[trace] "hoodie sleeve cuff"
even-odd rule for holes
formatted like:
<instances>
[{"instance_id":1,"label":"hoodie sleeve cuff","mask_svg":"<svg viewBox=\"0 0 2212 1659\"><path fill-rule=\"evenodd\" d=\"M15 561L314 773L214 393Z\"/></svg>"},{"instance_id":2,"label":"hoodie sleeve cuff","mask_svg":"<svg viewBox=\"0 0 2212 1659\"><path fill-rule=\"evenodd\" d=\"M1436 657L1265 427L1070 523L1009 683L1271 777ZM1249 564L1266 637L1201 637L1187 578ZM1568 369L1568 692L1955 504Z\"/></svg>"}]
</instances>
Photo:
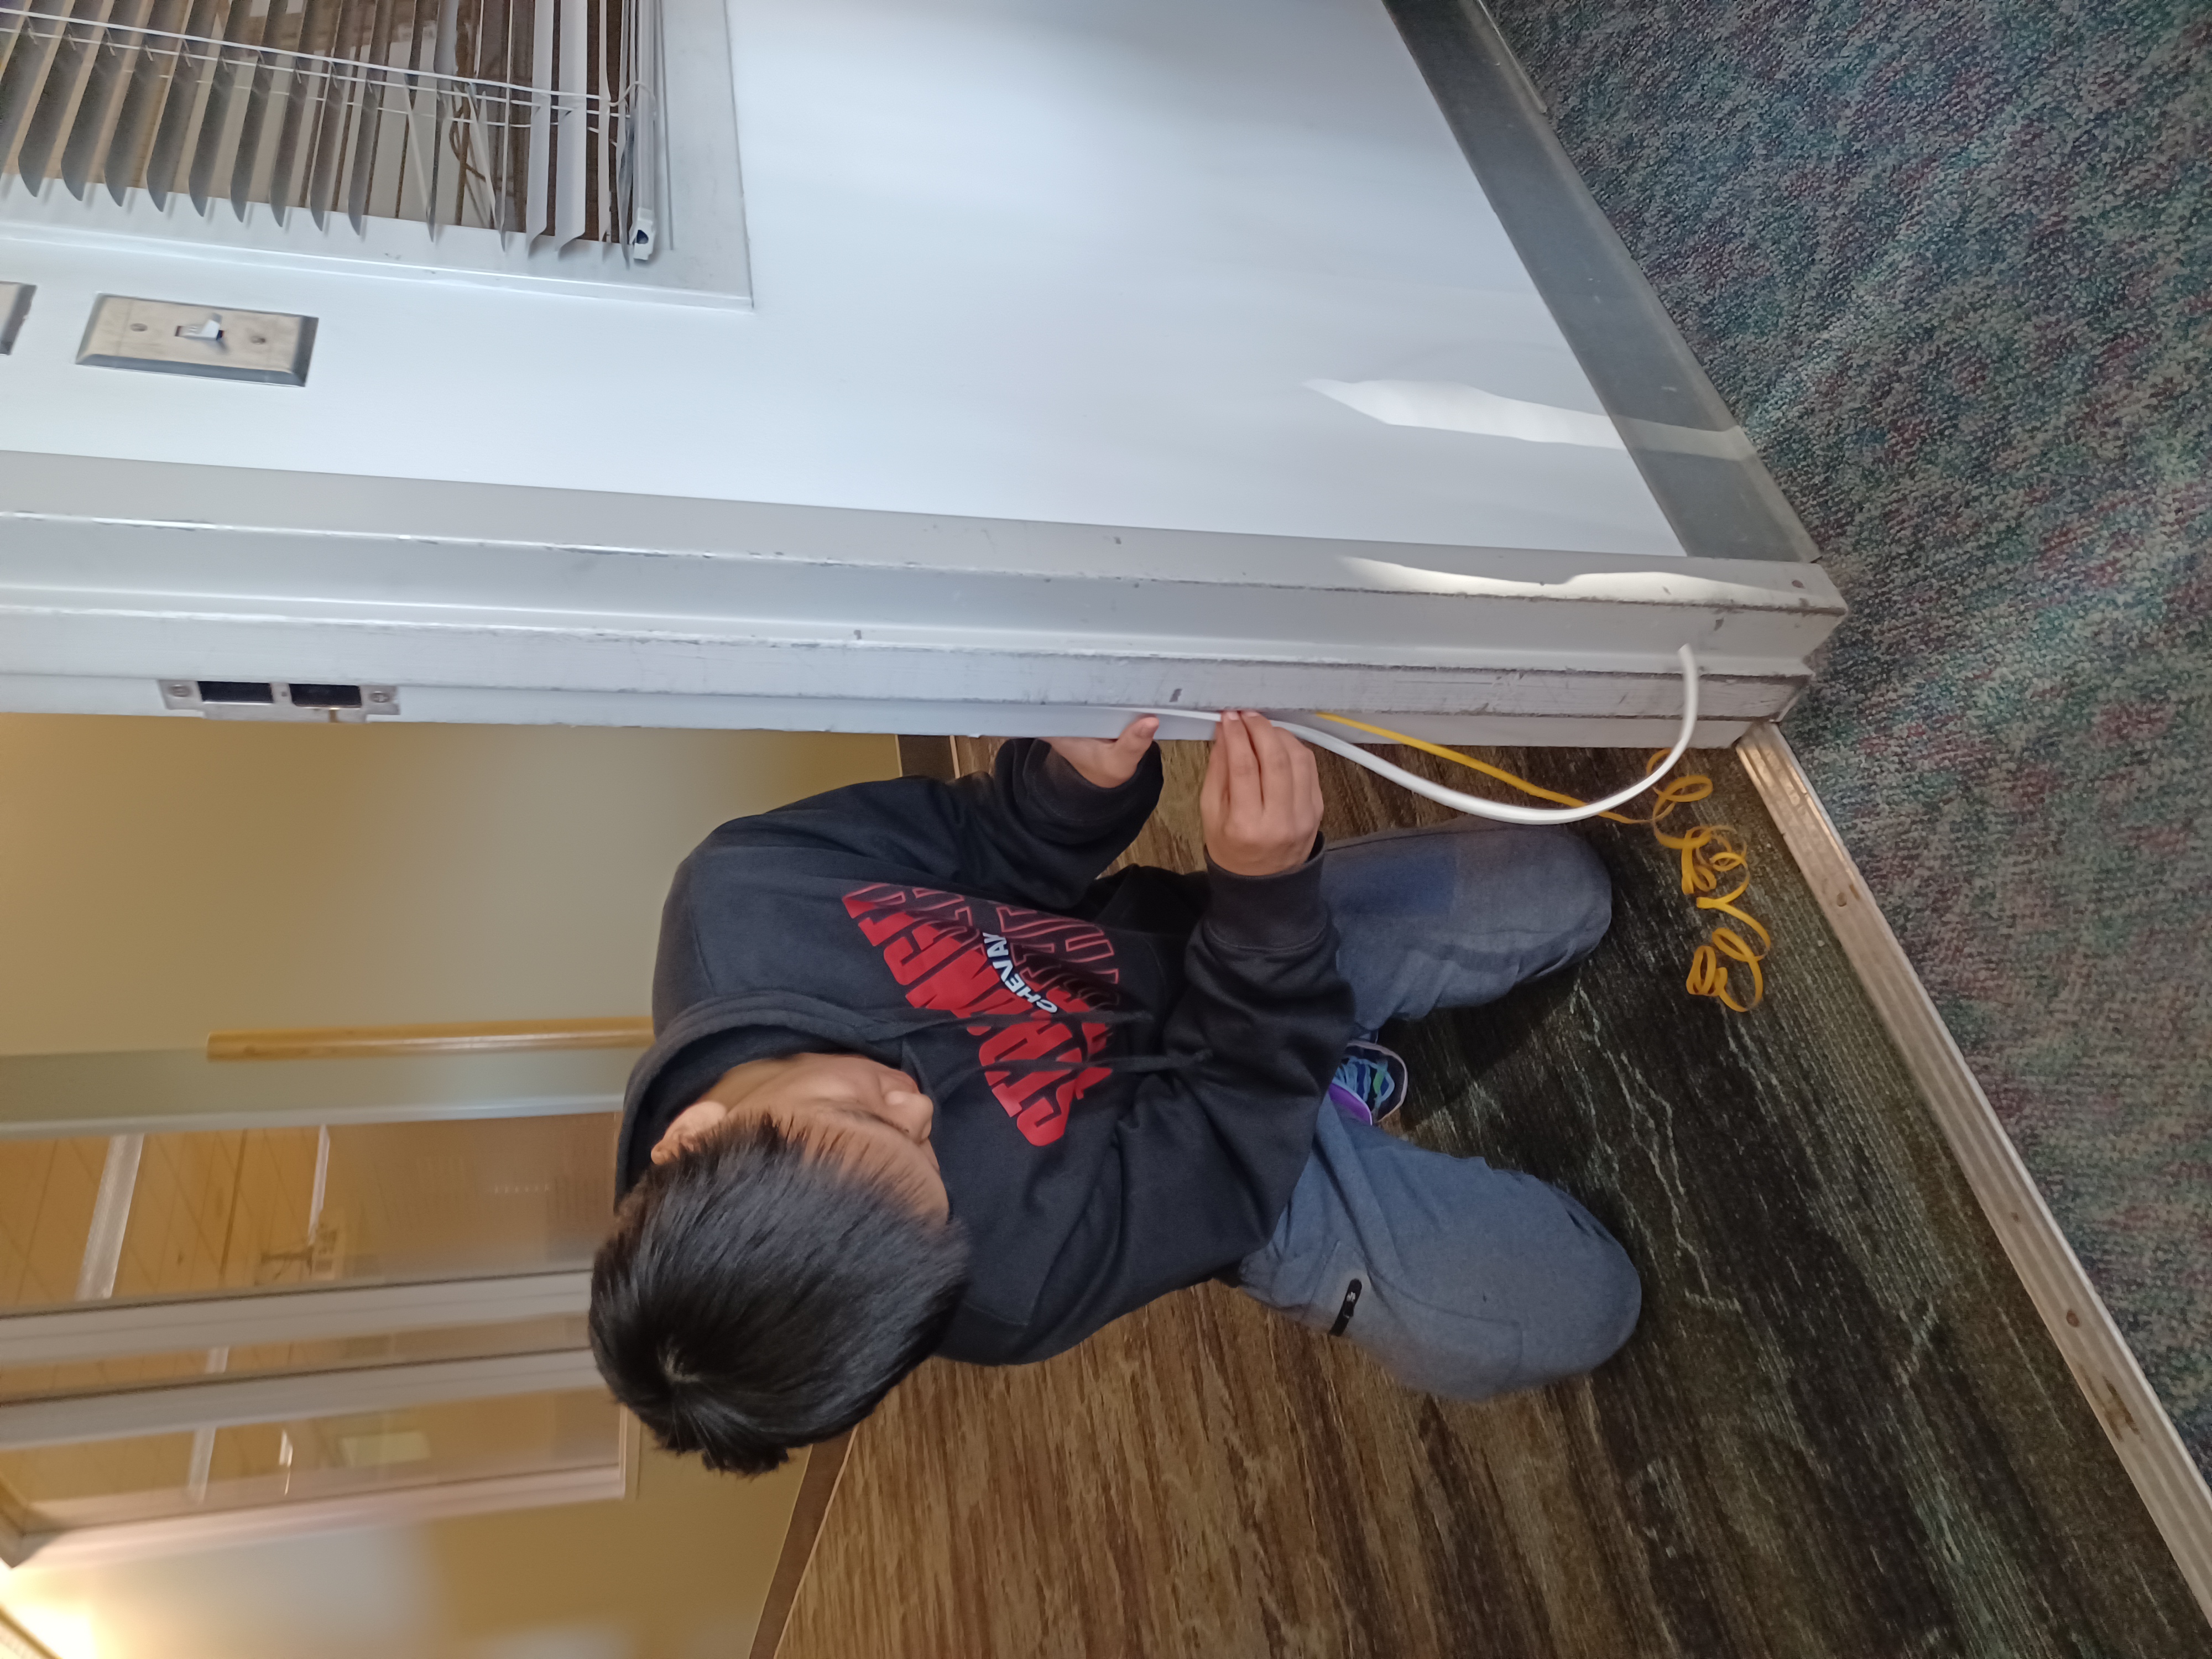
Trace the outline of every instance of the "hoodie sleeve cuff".
<instances>
[{"instance_id":1,"label":"hoodie sleeve cuff","mask_svg":"<svg viewBox=\"0 0 2212 1659\"><path fill-rule=\"evenodd\" d=\"M1255 877L1231 873L1207 859L1209 898L1205 924L1224 939L1267 951L1288 952L1310 948L1321 942L1330 930L1330 915L1322 891L1323 839L1316 836L1313 854L1304 864L1274 874Z\"/></svg>"},{"instance_id":2,"label":"hoodie sleeve cuff","mask_svg":"<svg viewBox=\"0 0 2212 1659\"><path fill-rule=\"evenodd\" d=\"M1111 830L1133 817L1139 822L1151 814L1160 792L1164 775L1159 751L1155 744L1127 781L1111 789L1093 785L1042 739L1024 739L1012 765L1026 809L1034 822L1066 833L1069 840L1085 840Z\"/></svg>"}]
</instances>

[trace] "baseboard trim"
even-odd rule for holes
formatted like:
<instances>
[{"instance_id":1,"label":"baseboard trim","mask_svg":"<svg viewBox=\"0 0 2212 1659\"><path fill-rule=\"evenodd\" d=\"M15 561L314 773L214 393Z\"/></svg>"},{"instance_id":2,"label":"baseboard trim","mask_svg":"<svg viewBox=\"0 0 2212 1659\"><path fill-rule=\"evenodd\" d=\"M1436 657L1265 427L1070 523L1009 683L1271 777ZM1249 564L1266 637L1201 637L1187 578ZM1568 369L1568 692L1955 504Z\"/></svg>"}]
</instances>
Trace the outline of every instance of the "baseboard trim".
<instances>
[{"instance_id":1,"label":"baseboard trim","mask_svg":"<svg viewBox=\"0 0 2212 1659\"><path fill-rule=\"evenodd\" d=\"M1772 725L1757 725L1735 747L1914 1079L2008 1256L2209 1620L2212 1621L2212 1492L2193 1461L1880 910L1782 733Z\"/></svg>"}]
</instances>

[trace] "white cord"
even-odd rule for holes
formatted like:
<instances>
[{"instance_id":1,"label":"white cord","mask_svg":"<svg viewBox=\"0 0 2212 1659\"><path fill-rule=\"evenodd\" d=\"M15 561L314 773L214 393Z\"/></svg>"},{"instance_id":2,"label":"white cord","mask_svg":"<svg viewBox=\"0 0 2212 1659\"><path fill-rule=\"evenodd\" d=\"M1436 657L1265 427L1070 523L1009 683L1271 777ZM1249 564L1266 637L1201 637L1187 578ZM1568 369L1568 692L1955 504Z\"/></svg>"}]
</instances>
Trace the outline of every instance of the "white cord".
<instances>
[{"instance_id":1,"label":"white cord","mask_svg":"<svg viewBox=\"0 0 2212 1659\"><path fill-rule=\"evenodd\" d=\"M1679 648L1685 703L1678 737L1664 763L1641 780L1604 799L1573 808L1535 808L1492 800L1461 793L1401 769L1342 738L1297 723L1275 720L1275 725L1310 743L1332 751L1416 793L1464 813L1510 823L1530 824L1561 824L1590 818L1630 800L1665 777L1689 746L1698 713L1698 670L1694 651L1687 644ZM1124 712L1218 723L1218 714L1177 708L1150 708Z\"/></svg>"}]
</instances>

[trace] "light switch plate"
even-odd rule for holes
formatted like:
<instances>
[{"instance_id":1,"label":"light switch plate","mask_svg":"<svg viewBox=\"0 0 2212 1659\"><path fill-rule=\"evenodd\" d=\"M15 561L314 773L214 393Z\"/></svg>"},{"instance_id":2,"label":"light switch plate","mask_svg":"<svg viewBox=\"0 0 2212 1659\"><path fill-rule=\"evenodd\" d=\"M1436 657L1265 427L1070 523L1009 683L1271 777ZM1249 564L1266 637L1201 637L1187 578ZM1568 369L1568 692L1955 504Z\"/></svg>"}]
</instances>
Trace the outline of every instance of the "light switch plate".
<instances>
[{"instance_id":1,"label":"light switch plate","mask_svg":"<svg viewBox=\"0 0 2212 1659\"><path fill-rule=\"evenodd\" d=\"M0 283L0 356L11 352L21 328L27 314L35 289L32 284Z\"/></svg>"},{"instance_id":2,"label":"light switch plate","mask_svg":"<svg viewBox=\"0 0 2212 1659\"><path fill-rule=\"evenodd\" d=\"M306 381L318 320L313 317L236 310L117 295L102 295L97 300L76 362L83 365L299 386Z\"/></svg>"}]
</instances>

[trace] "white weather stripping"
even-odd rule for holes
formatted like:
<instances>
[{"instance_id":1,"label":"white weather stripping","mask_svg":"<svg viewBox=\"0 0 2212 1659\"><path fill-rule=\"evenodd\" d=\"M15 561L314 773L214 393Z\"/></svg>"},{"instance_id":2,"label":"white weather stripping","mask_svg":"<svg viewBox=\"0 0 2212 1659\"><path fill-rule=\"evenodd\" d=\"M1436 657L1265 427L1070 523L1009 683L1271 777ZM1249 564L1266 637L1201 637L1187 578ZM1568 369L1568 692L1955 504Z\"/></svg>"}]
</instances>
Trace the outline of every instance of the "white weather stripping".
<instances>
[{"instance_id":1,"label":"white weather stripping","mask_svg":"<svg viewBox=\"0 0 2212 1659\"><path fill-rule=\"evenodd\" d=\"M1328 750L1381 776L1427 799L1469 815L1522 824L1564 824L1594 817L1619 806L1659 782L1676 764L1691 743L1698 714L1698 670L1694 651L1685 644L1676 653L1681 667L1684 701L1679 734L1663 764L1652 769L1644 778L1605 798L1575 808L1532 808L1466 794L1401 769L1339 737L1300 723L1279 720L1273 723L1310 744ZM1218 724L1220 714L1177 708L1151 708L1125 711Z\"/></svg>"}]
</instances>

